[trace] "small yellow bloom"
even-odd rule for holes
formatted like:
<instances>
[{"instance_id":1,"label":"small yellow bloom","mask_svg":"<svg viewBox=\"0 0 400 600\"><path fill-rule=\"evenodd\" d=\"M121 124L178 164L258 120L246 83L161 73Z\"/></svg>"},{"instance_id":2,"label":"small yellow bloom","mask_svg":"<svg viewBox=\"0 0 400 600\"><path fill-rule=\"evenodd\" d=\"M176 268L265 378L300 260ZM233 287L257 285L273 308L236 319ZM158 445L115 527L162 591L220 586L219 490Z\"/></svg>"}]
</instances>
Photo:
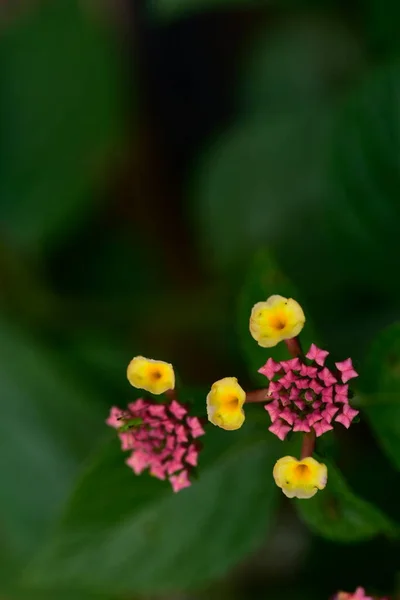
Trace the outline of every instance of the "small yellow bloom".
<instances>
[{"instance_id":1,"label":"small yellow bloom","mask_svg":"<svg viewBox=\"0 0 400 600\"><path fill-rule=\"evenodd\" d=\"M325 488L327 481L327 469L326 465L319 463L311 456L299 461L295 458L290 456L285 456L277 461L273 470L273 475L276 483L287 497L292 498L308 499L315 495L317 491Z\"/></svg>"},{"instance_id":2,"label":"small yellow bloom","mask_svg":"<svg viewBox=\"0 0 400 600\"><path fill-rule=\"evenodd\" d=\"M136 388L143 389L153 394L158 395L175 388L175 377L173 367L171 364L164 362L146 358L141 356L137 356L132 359L127 368L127 377L131 385Z\"/></svg>"},{"instance_id":3,"label":"small yellow bloom","mask_svg":"<svg viewBox=\"0 0 400 600\"><path fill-rule=\"evenodd\" d=\"M237 378L231 377L226 377L216 382L212 385L211 390L207 396L207 412L209 421L215 425L226 430L235 430L241 427L245 419L243 408L242 408L246 398L245 392L238 383Z\"/></svg>"},{"instance_id":4,"label":"small yellow bloom","mask_svg":"<svg viewBox=\"0 0 400 600\"><path fill-rule=\"evenodd\" d=\"M305 321L305 315L300 305L293 299L288 299L278 295L274 295L269 297L267 301L255 304L252 310L250 318L250 332L252 336L258 343L262 347L273 347L283 340L290 339L297 336L303 328Z\"/></svg>"}]
</instances>

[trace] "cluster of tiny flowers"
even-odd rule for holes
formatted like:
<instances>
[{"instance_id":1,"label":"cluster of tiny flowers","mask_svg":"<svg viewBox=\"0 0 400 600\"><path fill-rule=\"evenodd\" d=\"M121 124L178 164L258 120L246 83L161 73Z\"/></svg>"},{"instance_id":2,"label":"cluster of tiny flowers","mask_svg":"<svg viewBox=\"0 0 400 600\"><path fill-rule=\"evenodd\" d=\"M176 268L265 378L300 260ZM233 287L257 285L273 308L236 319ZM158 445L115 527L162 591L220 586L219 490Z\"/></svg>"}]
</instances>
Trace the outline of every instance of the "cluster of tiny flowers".
<instances>
[{"instance_id":1,"label":"cluster of tiny flowers","mask_svg":"<svg viewBox=\"0 0 400 600\"><path fill-rule=\"evenodd\" d=\"M273 424L268 429L283 441L289 431L309 433L313 428L317 437L332 429L332 420L336 421L348 428L358 412L349 405L348 394L348 381L358 375L354 369L350 358L342 362L335 363L337 371L335 374L325 366L325 360L329 353L312 344L306 357L310 360L310 364L305 364L299 358L295 358L277 363L273 359L269 358L266 363L259 371L270 380L267 396L272 399L265 407L269 414Z\"/></svg>"},{"instance_id":2,"label":"cluster of tiny flowers","mask_svg":"<svg viewBox=\"0 0 400 600\"><path fill-rule=\"evenodd\" d=\"M354 593L340 592L336 594L333 600L374 600L374 598L365 594L365 592L364 588L360 587L358 587ZM386 599L381 599L384 600L388 600Z\"/></svg>"},{"instance_id":3,"label":"cluster of tiny flowers","mask_svg":"<svg viewBox=\"0 0 400 600\"><path fill-rule=\"evenodd\" d=\"M199 450L199 445L194 441L205 433L199 419L188 415L187 409L174 399L169 405L159 404L147 400L139 399L128 405L128 410L124 411L116 407L112 408L106 423L119 431L122 451L134 450L126 462L137 475L141 473L148 468L151 475L162 480L168 479L175 493L191 485L190 478L191 469L197 466Z\"/></svg>"}]
</instances>

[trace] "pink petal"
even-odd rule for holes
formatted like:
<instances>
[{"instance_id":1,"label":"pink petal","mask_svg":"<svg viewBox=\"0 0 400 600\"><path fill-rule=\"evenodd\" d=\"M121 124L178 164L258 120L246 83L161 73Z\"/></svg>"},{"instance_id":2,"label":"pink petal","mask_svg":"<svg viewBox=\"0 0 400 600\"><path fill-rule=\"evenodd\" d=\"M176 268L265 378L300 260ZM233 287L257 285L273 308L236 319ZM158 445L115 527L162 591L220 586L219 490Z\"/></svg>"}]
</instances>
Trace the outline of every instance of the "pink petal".
<instances>
[{"instance_id":1,"label":"pink petal","mask_svg":"<svg viewBox=\"0 0 400 600\"><path fill-rule=\"evenodd\" d=\"M149 466L150 462L149 458L147 454L139 451L134 451L131 455L126 461L126 464L132 468L136 475L141 474L146 467Z\"/></svg>"},{"instance_id":2,"label":"pink petal","mask_svg":"<svg viewBox=\"0 0 400 600\"><path fill-rule=\"evenodd\" d=\"M197 466L198 462L198 458L199 452L197 448L193 445L191 445L188 450L185 459L186 462L193 466Z\"/></svg>"},{"instance_id":3,"label":"pink petal","mask_svg":"<svg viewBox=\"0 0 400 600\"><path fill-rule=\"evenodd\" d=\"M284 440L287 434L291 429L291 427L285 424L282 420L278 419L269 427L269 431L270 431L276 435L279 439Z\"/></svg>"},{"instance_id":4,"label":"pink petal","mask_svg":"<svg viewBox=\"0 0 400 600\"><path fill-rule=\"evenodd\" d=\"M300 410L304 410L304 409L306 405L305 401L300 399L298 399L294 401L294 403L299 409Z\"/></svg>"},{"instance_id":5,"label":"pink petal","mask_svg":"<svg viewBox=\"0 0 400 600\"><path fill-rule=\"evenodd\" d=\"M340 422L344 427L349 428L351 424L351 419L343 413L341 413L336 417L335 421Z\"/></svg>"},{"instance_id":6,"label":"pink petal","mask_svg":"<svg viewBox=\"0 0 400 600\"><path fill-rule=\"evenodd\" d=\"M197 438L205 434L205 432L201 424L200 420L196 417L187 417L186 421L191 430L191 434L193 438Z\"/></svg>"},{"instance_id":7,"label":"pink petal","mask_svg":"<svg viewBox=\"0 0 400 600\"><path fill-rule=\"evenodd\" d=\"M314 344L311 344L309 351L306 355L307 359L314 360L318 365L323 366L326 358L329 354L330 353L319 348Z\"/></svg>"},{"instance_id":8,"label":"pink petal","mask_svg":"<svg viewBox=\"0 0 400 600\"><path fill-rule=\"evenodd\" d=\"M271 381L268 387L268 394L273 396L275 394L279 392L282 388L282 386L278 380L278 382L274 381Z\"/></svg>"},{"instance_id":9,"label":"pink petal","mask_svg":"<svg viewBox=\"0 0 400 600\"><path fill-rule=\"evenodd\" d=\"M184 465L183 465L181 461L176 460L172 459L166 466L166 470L169 475L171 475L177 472L182 470Z\"/></svg>"},{"instance_id":10,"label":"pink petal","mask_svg":"<svg viewBox=\"0 0 400 600\"><path fill-rule=\"evenodd\" d=\"M310 380L307 378L299 378L294 382L298 389L308 389L310 386Z\"/></svg>"},{"instance_id":11,"label":"pink petal","mask_svg":"<svg viewBox=\"0 0 400 600\"><path fill-rule=\"evenodd\" d=\"M322 417L320 413L316 411L310 414L305 418L307 418L307 422L311 428L314 424L322 419Z\"/></svg>"},{"instance_id":12,"label":"pink petal","mask_svg":"<svg viewBox=\"0 0 400 600\"><path fill-rule=\"evenodd\" d=\"M316 379L313 379L309 384L309 388L313 390L317 395L321 393L324 388L323 387Z\"/></svg>"},{"instance_id":13,"label":"pink petal","mask_svg":"<svg viewBox=\"0 0 400 600\"><path fill-rule=\"evenodd\" d=\"M346 403L348 402L348 385L336 385L335 388L335 402Z\"/></svg>"},{"instance_id":14,"label":"pink petal","mask_svg":"<svg viewBox=\"0 0 400 600\"><path fill-rule=\"evenodd\" d=\"M303 420L299 418L297 418L294 424L293 429L294 432L300 432L298 431L305 432L310 432L310 427L307 421L308 420Z\"/></svg>"},{"instance_id":15,"label":"pink petal","mask_svg":"<svg viewBox=\"0 0 400 600\"><path fill-rule=\"evenodd\" d=\"M344 383L345 383L351 379L357 377L358 373L354 370L351 358L349 358L345 360L344 361L335 363L336 368L341 372L341 378L343 382Z\"/></svg>"},{"instance_id":16,"label":"pink petal","mask_svg":"<svg viewBox=\"0 0 400 600\"><path fill-rule=\"evenodd\" d=\"M150 404L149 402L142 399L137 399L137 400L127 405L129 409L133 414L142 412L143 410L148 408Z\"/></svg>"},{"instance_id":17,"label":"pink petal","mask_svg":"<svg viewBox=\"0 0 400 600\"><path fill-rule=\"evenodd\" d=\"M109 416L106 421L105 421L107 425L116 429L120 428L123 424L123 417L125 413L127 412L122 410L117 407L112 407Z\"/></svg>"},{"instance_id":18,"label":"pink petal","mask_svg":"<svg viewBox=\"0 0 400 600\"><path fill-rule=\"evenodd\" d=\"M187 414L187 410L179 403L175 400L173 400L168 407L170 412L176 419L181 420Z\"/></svg>"},{"instance_id":19,"label":"pink petal","mask_svg":"<svg viewBox=\"0 0 400 600\"><path fill-rule=\"evenodd\" d=\"M332 385L337 382L337 380L333 375L330 370L326 367L319 372L318 376L324 383L327 387Z\"/></svg>"},{"instance_id":20,"label":"pink petal","mask_svg":"<svg viewBox=\"0 0 400 600\"><path fill-rule=\"evenodd\" d=\"M165 466L164 466L160 464L156 464L151 466L150 471L149 470L150 474L151 475L161 480L165 480L166 478L166 471Z\"/></svg>"},{"instance_id":21,"label":"pink petal","mask_svg":"<svg viewBox=\"0 0 400 600\"><path fill-rule=\"evenodd\" d=\"M298 370L300 369L301 365L300 361L298 358L294 358L285 361L281 361L281 363L280 364L286 373L291 371Z\"/></svg>"},{"instance_id":22,"label":"pink petal","mask_svg":"<svg viewBox=\"0 0 400 600\"><path fill-rule=\"evenodd\" d=\"M344 405L343 410L343 414L344 414L352 421L359 413L359 411L354 409L348 405Z\"/></svg>"},{"instance_id":23,"label":"pink petal","mask_svg":"<svg viewBox=\"0 0 400 600\"><path fill-rule=\"evenodd\" d=\"M284 376L279 379L279 383L286 389L290 388L293 382L296 382L297 378L296 375L294 375L292 371L288 371Z\"/></svg>"},{"instance_id":24,"label":"pink petal","mask_svg":"<svg viewBox=\"0 0 400 600\"><path fill-rule=\"evenodd\" d=\"M274 400L264 406L264 409L268 412L272 422L273 422L279 417L281 410L278 401Z\"/></svg>"},{"instance_id":25,"label":"pink petal","mask_svg":"<svg viewBox=\"0 0 400 600\"><path fill-rule=\"evenodd\" d=\"M182 425L180 425L176 427L176 438L178 443L184 443L188 441L188 439L186 431L184 426Z\"/></svg>"},{"instance_id":26,"label":"pink petal","mask_svg":"<svg viewBox=\"0 0 400 600\"><path fill-rule=\"evenodd\" d=\"M154 404L149 406L148 411L148 412L151 416L156 417L165 418L166 416L166 409L165 405L159 404Z\"/></svg>"},{"instance_id":27,"label":"pink petal","mask_svg":"<svg viewBox=\"0 0 400 600\"><path fill-rule=\"evenodd\" d=\"M191 483L189 479L188 472L189 471L185 470L178 474L179 475L174 475L169 478L172 488L175 493L191 485Z\"/></svg>"},{"instance_id":28,"label":"pink petal","mask_svg":"<svg viewBox=\"0 0 400 600\"><path fill-rule=\"evenodd\" d=\"M313 402L313 406L314 410L315 410L319 409L322 405L323 403L319 400L317 400Z\"/></svg>"},{"instance_id":29,"label":"pink petal","mask_svg":"<svg viewBox=\"0 0 400 600\"><path fill-rule=\"evenodd\" d=\"M333 429L333 428L326 420L322 420L314 424L314 429L317 437L318 437L322 435L326 432Z\"/></svg>"},{"instance_id":30,"label":"pink petal","mask_svg":"<svg viewBox=\"0 0 400 600\"><path fill-rule=\"evenodd\" d=\"M279 371L280 369L280 365L271 358L269 358L265 364L265 365L261 367L258 371L260 373L266 376L269 380L273 379L275 373Z\"/></svg>"},{"instance_id":31,"label":"pink petal","mask_svg":"<svg viewBox=\"0 0 400 600\"><path fill-rule=\"evenodd\" d=\"M295 419L295 415L289 408L285 408L280 414L280 418L286 421L289 425L293 425Z\"/></svg>"},{"instance_id":32,"label":"pink petal","mask_svg":"<svg viewBox=\"0 0 400 600\"><path fill-rule=\"evenodd\" d=\"M321 394L322 401L325 402L332 403L333 401L333 386L329 386L331 387L324 388L322 389Z\"/></svg>"},{"instance_id":33,"label":"pink petal","mask_svg":"<svg viewBox=\"0 0 400 600\"><path fill-rule=\"evenodd\" d=\"M123 432L118 434L118 436L121 442L121 447L122 451L132 450L135 446L135 441L134 437L131 432Z\"/></svg>"},{"instance_id":34,"label":"pink petal","mask_svg":"<svg viewBox=\"0 0 400 600\"><path fill-rule=\"evenodd\" d=\"M317 374L318 370L316 367L308 366L302 363L300 373L303 377L307 377L314 378Z\"/></svg>"},{"instance_id":35,"label":"pink petal","mask_svg":"<svg viewBox=\"0 0 400 600\"><path fill-rule=\"evenodd\" d=\"M289 398L290 400L294 400L298 398L300 394L300 390L295 387L292 387L290 391Z\"/></svg>"},{"instance_id":36,"label":"pink petal","mask_svg":"<svg viewBox=\"0 0 400 600\"><path fill-rule=\"evenodd\" d=\"M335 415L339 410L340 409L332 405L329 405L323 410L321 414L324 419L330 424L332 420Z\"/></svg>"}]
</instances>

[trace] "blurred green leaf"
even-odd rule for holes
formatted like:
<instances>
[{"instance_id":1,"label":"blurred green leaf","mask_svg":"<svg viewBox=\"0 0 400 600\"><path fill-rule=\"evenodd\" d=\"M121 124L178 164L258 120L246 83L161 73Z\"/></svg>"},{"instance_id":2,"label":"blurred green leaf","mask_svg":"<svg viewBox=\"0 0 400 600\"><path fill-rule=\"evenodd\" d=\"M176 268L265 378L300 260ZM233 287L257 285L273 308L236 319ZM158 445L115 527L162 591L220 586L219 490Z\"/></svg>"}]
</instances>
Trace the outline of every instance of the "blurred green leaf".
<instances>
[{"instance_id":1,"label":"blurred green leaf","mask_svg":"<svg viewBox=\"0 0 400 600\"><path fill-rule=\"evenodd\" d=\"M265 386L267 382L265 376L258 374L258 370L266 361L270 357L278 361L290 358L286 345L283 342L272 348L261 348L249 333L249 321L252 308L257 302L267 300L269 296L276 294L295 299L301 304L306 315L306 323L300 336L304 350L307 350L312 342L318 343L311 323L308 318L309 311L300 293L284 274L270 251L263 249L256 254L249 267L238 300L238 314L237 327L240 345L252 379L257 383Z\"/></svg>"},{"instance_id":2,"label":"blurred green leaf","mask_svg":"<svg viewBox=\"0 0 400 600\"><path fill-rule=\"evenodd\" d=\"M399 291L399 279L391 275L397 267L397 259L400 249L397 223L400 217L400 206L398 200L398 191L400 184L399 154L400 146L400 123L398 107L400 100L400 62L376 68L357 86L339 111L334 129L332 148L331 192L329 210L326 220L331 242L336 249L331 258L346 269L348 279L355 288L363 284L370 289L373 285L380 290L378 303L386 292Z\"/></svg>"},{"instance_id":3,"label":"blurred green leaf","mask_svg":"<svg viewBox=\"0 0 400 600\"><path fill-rule=\"evenodd\" d=\"M395 323L377 336L368 353L361 373L360 384L365 393L360 395L360 405L367 416L371 427L381 445L396 467L400 470L400 323Z\"/></svg>"},{"instance_id":4,"label":"blurred green leaf","mask_svg":"<svg viewBox=\"0 0 400 600\"><path fill-rule=\"evenodd\" d=\"M296 506L301 518L315 533L332 541L346 543L357 542L369 539L380 534L391 536L399 533L398 526L389 520L380 510L370 503L355 495L348 486L340 472L334 465L325 460L328 467L328 482L325 490L318 492L313 498L306 500L296 500Z\"/></svg>"},{"instance_id":5,"label":"blurred green leaf","mask_svg":"<svg viewBox=\"0 0 400 600\"><path fill-rule=\"evenodd\" d=\"M258 546L264 538L276 501L276 488L271 474L276 455L276 444L250 440L246 443L234 444L207 468L200 456L199 479L189 488L174 496L167 483L153 480L149 476L135 477L124 464L123 456L115 443L105 449L80 482L61 527L53 540L27 573L27 582L47 587L68 584L79 588L119 592L164 592L179 589L193 588L221 575L231 566ZM227 440L228 434L215 429L208 433L207 437Z\"/></svg>"},{"instance_id":6,"label":"blurred green leaf","mask_svg":"<svg viewBox=\"0 0 400 600\"><path fill-rule=\"evenodd\" d=\"M184 17L193 13L207 11L215 9L218 10L224 9L229 10L242 6L248 7L267 6L270 4L267 0L197 0L189 3L184 0L151 0L150 5L150 10L154 17L161 20L166 20Z\"/></svg>"},{"instance_id":7,"label":"blurred green leaf","mask_svg":"<svg viewBox=\"0 0 400 600\"><path fill-rule=\"evenodd\" d=\"M342 21L311 12L299 12L294 15L290 12L288 17L271 29L269 21L247 50L243 60L243 75L239 84L240 103L244 110L250 114L274 111L307 109L325 102L331 102L346 86L360 69L363 61L360 43Z\"/></svg>"},{"instance_id":8,"label":"blurred green leaf","mask_svg":"<svg viewBox=\"0 0 400 600\"><path fill-rule=\"evenodd\" d=\"M325 196L326 174L325 170L330 129L330 116L328 112L302 111L295 113L280 113L242 121L218 138L204 155L195 179L192 183L192 192L195 202L193 219L196 223L204 258L210 269L237 269L237 265L249 258L260 245L283 249L300 261L311 244L304 242L304 231L312 242L319 229L318 216Z\"/></svg>"},{"instance_id":9,"label":"blurred green leaf","mask_svg":"<svg viewBox=\"0 0 400 600\"><path fill-rule=\"evenodd\" d=\"M101 185L105 157L121 134L122 90L116 51L105 31L89 19L77 0L60 0L56 2L42 2L3 31L0 43L2 87L0 93L3 126L1 145L0 191L2 199L0 217L2 230L22 245L36 246L56 237L75 225L75 220L85 214L92 200L91 194L95 185Z\"/></svg>"},{"instance_id":10,"label":"blurred green leaf","mask_svg":"<svg viewBox=\"0 0 400 600\"><path fill-rule=\"evenodd\" d=\"M0 399L2 416L0 426L0 437L2 441L2 451L0 457L0 468L2 475L0 499L2 541L7 545L8 551L0 563L14 555L18 560L26 560L44 539L68 494L81 462L92 449L104 427L104 417L97 402L89 393L49 356L43 348L29 337L0 320Z\"/></svg>"}]
</instances>

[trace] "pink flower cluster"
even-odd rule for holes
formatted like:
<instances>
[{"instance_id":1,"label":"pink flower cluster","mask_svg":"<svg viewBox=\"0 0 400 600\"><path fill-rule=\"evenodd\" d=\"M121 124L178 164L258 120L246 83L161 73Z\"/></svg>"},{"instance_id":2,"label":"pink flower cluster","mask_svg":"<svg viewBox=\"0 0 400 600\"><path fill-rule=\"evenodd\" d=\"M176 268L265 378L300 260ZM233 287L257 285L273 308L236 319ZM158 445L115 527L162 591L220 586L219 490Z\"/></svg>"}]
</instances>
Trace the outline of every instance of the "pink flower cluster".
<instances>
[{"instance_id":1,"label":"pink flower cluster","mask_svg":"<svg viewBox=\"0 0 400 600\"><path fill-rule=\"evenodd\" d=\"M162 480L168 479L172 485L173 491L177 492L191 485L189 476L191 469L197 465L199 450L199 445L193 440L205 434L199 418L189 416L186 408L174 399L169 405L160 404L140 399L128 405L128 410L124 411L113 406L106 423L119 431L122 450L134 450L126 462L133 470L138 475L148 468L151 475ZM129 422L135 423L130 427Z\"/></svg>"},{"instance_id":2,"label":"pink flower cluster","mask_svg":"<svg viewBox=\"0 0 400 600\"><path fill-rule=\"evenodd\" d=\"M362 587L358 587L354 593L340 592L334 597L334 600L374 600L373 597L367 596L365 595L365 591ZM386 599L381 599L384 600Z\"/></svg>"},{"instance_id":3,"label":"pink flower cluster","mask_svg":"<svg viewBox=\"0 0 400 600\"><path fill-rule=\"evenodd\" d=\"M291 428L295 432L310 432L313 427L317 437L332 429L332 420L336 421L348 428L358 411L350 407L348 399L348 381L358 375L354 369L350 358L342 362L335 363L337 372L333 372L325 366L325 360L329 353L312 344L306 356L310 364L303 363L298 357L277 363L271 357L259 371L269 379L268 396L272 399L265 407L271 418L272 424L268 429L283 441Z\"/></svg>"}]
</instances>

